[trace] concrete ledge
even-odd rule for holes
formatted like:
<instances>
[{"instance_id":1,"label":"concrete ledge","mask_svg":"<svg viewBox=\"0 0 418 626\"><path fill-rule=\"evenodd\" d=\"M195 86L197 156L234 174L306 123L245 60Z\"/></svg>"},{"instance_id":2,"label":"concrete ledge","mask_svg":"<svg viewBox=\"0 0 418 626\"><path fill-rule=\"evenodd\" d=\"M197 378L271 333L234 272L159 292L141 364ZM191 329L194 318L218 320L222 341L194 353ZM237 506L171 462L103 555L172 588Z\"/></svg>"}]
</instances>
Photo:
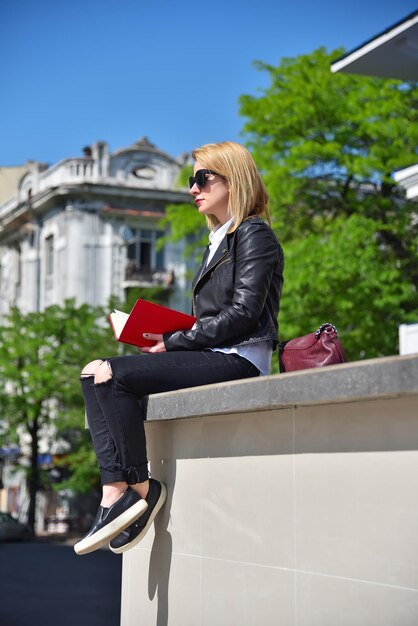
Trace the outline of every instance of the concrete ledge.
<instances>
[{"instance_id":1,"label":"concrete ledge","mask_svg":"<svg viewBox=\"0 0 418 626\"><path fill-rule=\"evenodd\" d=\"M288 408L294 406L303 406L350 402L358 400L378 399L417 394L418 390L418 355L396 356L355 362L320 368L214 385L209 385L149 396L147 410L147 421L155 421L197 417L245 412Z\"/></svg>"},{"instance_id":2,"label":"concrete ledge","mask_svg":"<svg viewBox=\"0 0 418 626\"><path fill-rule=\"evenodd\" d=\"M121 626L255 626L378 626L416 626L418 622L418 354L378 359L154 395L148 398L147 443L151 474L167 485L168 500L142 542L123 555Z\"/></svg>"}]
</instances>

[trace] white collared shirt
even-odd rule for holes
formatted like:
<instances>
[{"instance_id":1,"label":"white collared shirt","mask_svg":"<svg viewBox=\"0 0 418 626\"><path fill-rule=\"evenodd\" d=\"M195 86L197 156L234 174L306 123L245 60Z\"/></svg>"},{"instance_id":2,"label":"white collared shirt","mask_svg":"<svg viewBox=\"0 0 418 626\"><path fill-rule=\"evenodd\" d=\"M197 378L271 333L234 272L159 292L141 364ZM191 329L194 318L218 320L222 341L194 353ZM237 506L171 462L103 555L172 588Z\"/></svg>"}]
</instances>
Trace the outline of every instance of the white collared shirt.
<instances>
[{"instance_id":1,"label":"white collared shirt","mask_svg":"<svg viewBox=\"0 0 418 626\"><path fill-rule=\"evenodd\" d=\"M224 238L229 228L233 222L233 217L223 225L218 225L210 232L209 237L209 252L206 264L206 266L209 264L221 242Z\"/></svg>"},{"instance_id":2,"label":"white collared shirt","mask_svg":"<svg viewBox=\"0 0 418 626\"><path fill-rule=\"evenodd\" d=\"M271 340L265 340L250 344L234 346L227 348L212 348L213 351L219 351L225 353L235 353L251 362L259 370L261 375L267 375L270 373L271 359L273 350ZM216 226L209 234L209 252L206 265L208 265L233 222L233 217L223 225Z\"/></svg>"}]
</instances>

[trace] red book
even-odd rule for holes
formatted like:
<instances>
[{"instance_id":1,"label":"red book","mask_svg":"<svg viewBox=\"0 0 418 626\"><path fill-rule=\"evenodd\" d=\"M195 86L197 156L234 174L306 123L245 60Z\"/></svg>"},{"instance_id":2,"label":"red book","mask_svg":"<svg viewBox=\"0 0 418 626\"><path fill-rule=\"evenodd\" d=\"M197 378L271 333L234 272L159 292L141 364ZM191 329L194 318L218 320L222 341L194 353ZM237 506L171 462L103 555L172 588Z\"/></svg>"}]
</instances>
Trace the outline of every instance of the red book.
<instances>
[{"instance_id":1,"label":"red book","mask_svg":"<svg viewBox=\"0 0 418 626\"><path fill-rule=\"evenodd\" d=\"M142 333L152 333L159 334L181 330L188 330L195 324L196 318L192 316L142 299L138 299L135 304L130 314L115 310L109 315L109 319L112 326L115 337L118 341L140 347L153 346L156 342L144 338Z\"/></svg>"}]
</instances>

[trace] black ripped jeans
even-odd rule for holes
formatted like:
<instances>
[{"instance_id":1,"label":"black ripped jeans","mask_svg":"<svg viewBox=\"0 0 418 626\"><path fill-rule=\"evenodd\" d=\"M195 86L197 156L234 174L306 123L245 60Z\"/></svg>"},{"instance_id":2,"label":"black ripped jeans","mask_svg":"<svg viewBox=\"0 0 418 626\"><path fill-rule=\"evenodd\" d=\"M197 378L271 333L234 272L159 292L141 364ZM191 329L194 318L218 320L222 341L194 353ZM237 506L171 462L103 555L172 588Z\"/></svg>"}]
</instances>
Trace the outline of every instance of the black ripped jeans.
<instances>
[{"instance_id":1,"label":"black ripped jeans","mask_svg":"<svg viewBox=\"0 0 418 626\"><path fill-rule=\"evenodd\" d=\"M85 402L87 419L92 437L93 445L99 466L102 484L122 481L132 484L146 481L148 477L146 443L144 425L145 414L143 399L150 394L209 384L258 376L260 371L247 360L237 355L207 350L203 351L178 351L125 356L102 359L109 362L112 373L111 379L104 383L94 384L94 376L82 377L81 382Z\"/></svg>"}]
</instances>

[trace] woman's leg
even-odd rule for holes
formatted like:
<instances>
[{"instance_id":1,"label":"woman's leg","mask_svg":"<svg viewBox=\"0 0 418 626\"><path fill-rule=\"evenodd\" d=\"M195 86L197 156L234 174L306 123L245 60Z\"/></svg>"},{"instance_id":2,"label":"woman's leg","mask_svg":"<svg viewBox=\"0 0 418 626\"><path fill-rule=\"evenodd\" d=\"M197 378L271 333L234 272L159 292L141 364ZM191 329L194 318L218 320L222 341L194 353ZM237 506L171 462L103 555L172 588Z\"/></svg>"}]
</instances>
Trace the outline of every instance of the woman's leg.
<instances>
[{"instance_id":1,"label":"woman's leg","mask_svg":"<svg viewBox=\"0 0 418 626\"><path fill-rule=\"evenodd\" d=\"M148 507L148 502L129 487L124 479L124 474L118 471L117 464L117 454L112 437L96 395L94 379L102 361L97 360L88 364L82 371L81 380L82 389L85 401L86 412L94 447L100 468L103 485L103 497L93 524L88 532L74 547L77 554L86 554L101 547L142 515Z\"/></svg>"},{"instance_id":2,"label":"woman's leg","mask_svg":"<svg viewBox=\"0 0 418 626\"><path fill-rule=\"evenodd\" d=\"M110 358L94 365L94 385L83 380L92 377L87 367L83 371L82 381L89 421L94 429L93 442L100 456L102 480L111 479L105 486L126 489L123 495L109 508L101 507L91 530L75 547L76 552L83 554L96 549L115 536L118 527L120 532L129 525L126 521L140 506L144 507L135 519L139 518L138 529L128 531L127 539L122 536L116 549L122 551L140 539L146 531L165 499L165 486L153 480L153 490L149 490L145 435L141 402L144 397L153 393L255 376L260 373L252 364L238 356L209 351L199 352L190 352L163 353ZM133 489L127 489L127 484L131 485Z\"/></svg>"},{"instance_id":3,"label":"woman's leg","mask_svg":"<svg viewBox=\"0 0 418 626\"><path fill-rule=\"evenodd\" d=\"M102 485L117 482L132 484L145 482L148 478L145 432L143 422L142 400L146 396L155 393L249 377L258 375L258 371L252 364L238 356L209 351L183 351L118 357L94 361L84 368L82 374L82 388L85 400L87 417L100 470Z\"/></svg>"},{"instance_id":4,"label":"woman's leg","mask_svg":"<svg viewBox=\"0 0 418 626\"><path fill-rule=\"evenodd\" d=\"M144 397L156 393L260 375L258 371L251 363L236 355L209 351L181 351L117 357L105 360L98 368L95 377L95 392L115 446L115 475L123 474L126 482L131 485L145 481L148 477L145 433L143 421L144 417L141 404Z\"/></svg>"},{"instance_id":5,"label":"woman's leg","mask_svg":"<svg viewBox=\"0 0 418 626\"><path fill-rule=\"evenodd\" d=\"M118 481L125 481L124 473L115 469L115 456L117 458L117 454L112 437L96 395L94 377L98 367L104 362L100 360L91 362L84 368L81 374L81 386L85 404L86 416L101 475L102 483L108 483Z\"/></svg>"},{"instance_id":6,"label":"woman's leg","mask_svg":"<svg viewBox=\"0 0 418 626\"><path fill-rule=\"evenodd\" d=\"M101 503L102 507L109 507L125 492L128 486L123 472L117 470L115 466L115 458L117 460L117 454L111 434L98 401L95 390L94 377L98 368L103 362L102 360L94 360L83 368L81 375L81 386L85 404L86 415L92 441L99 467L103 491Z\"/></svg>"},{"instance_id":7,"label":"woman's leg","mask_svg":"<svg viewBox=\"0 0 418 626\"><path fill-rule=\"evenodd\" d=\"M116 442L120 458L127 468L132 463L129 473L133 473L138 452L135 448L135 441L142 440L143 432L143 415L140 415L137 399L149 394L205 384L221 382L260 375L258 370L246 360L234 355L227 355L217 352L206 351L204 352L181 352L150 354L110 359L102 365L96 375L96 393L104 413L109 416L109 424ZM166 486L151 477L149 484L149 490L146 497L148 508L137 520L110 541L109 547L114 552L119 554L135 546L145 535L166 498ZM139 485L134 484L131 488L136 489Z\"/></svg>"}]
</instances>

